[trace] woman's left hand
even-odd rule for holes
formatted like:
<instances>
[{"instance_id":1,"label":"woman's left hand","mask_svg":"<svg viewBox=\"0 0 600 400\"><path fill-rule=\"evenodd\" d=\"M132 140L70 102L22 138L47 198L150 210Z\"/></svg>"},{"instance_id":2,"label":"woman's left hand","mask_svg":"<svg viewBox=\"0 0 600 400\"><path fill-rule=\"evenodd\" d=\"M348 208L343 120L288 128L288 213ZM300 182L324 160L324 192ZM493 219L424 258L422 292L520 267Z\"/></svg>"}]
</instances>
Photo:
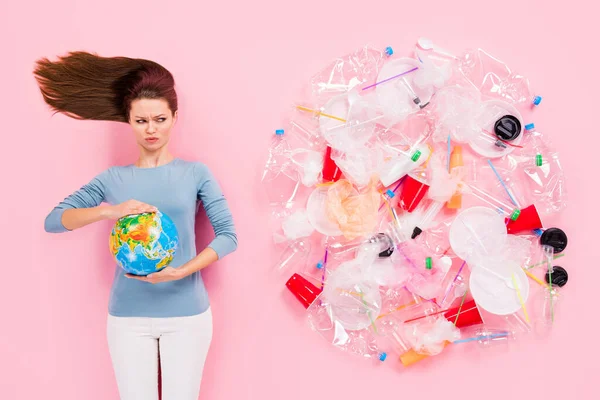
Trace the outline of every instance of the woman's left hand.
<instances>
[{"instance_id":1,"label":"woman's left hand","mask_svg":"<svg viewBox=\"0 0 600 400\"><path fill-rule=\"evenodd\" d=\"M172 281L181 279L183 276L180 270L169 266L168 266L158 272L152 273L146 276L139 276L131 274L124 274L128 278L135 279L154 284L164 282Z\"/></svg>"}]
</instances>

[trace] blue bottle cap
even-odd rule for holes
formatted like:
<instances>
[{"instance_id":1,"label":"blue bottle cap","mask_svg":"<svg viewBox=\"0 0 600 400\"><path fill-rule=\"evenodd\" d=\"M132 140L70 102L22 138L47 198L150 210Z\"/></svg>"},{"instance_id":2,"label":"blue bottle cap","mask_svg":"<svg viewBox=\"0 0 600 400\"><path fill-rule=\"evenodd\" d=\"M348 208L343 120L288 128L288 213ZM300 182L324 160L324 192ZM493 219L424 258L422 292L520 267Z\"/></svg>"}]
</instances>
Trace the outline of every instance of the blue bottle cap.
<instances>
[{"instance_id":1,"label":"blue bottle cap","mask_svg":"<svg viewBox=\"0 0 600 400\"><path fill-rule=\"evenodd\" d=\"M533 232L538 236L541 236L543 234L543 230L538 228L539 229L535 229Z\"/></svg>"},{"instance_id":2,"label":"blue bottle cap","mask_svg":"<svg viewBox=\"0 0 600 400\"><path fill-rule=\"evenodd\" d=\"M542 99L542 97L540 96L535 96L533 100L533 104L536 106L537 106L541 103Z\"/></svg>"},{"instance_id":3,"label":"blue bottle cap","mask_svg":"<svg viewBox=\"0 0 600 400\"><path fill-rule=\"evenodd\" d=\"M391 190L389 188L386 192L386 193L389 198L393 198L395 197L395 193Z\"/></svg>"},{"instance_id":4,"label":"blue bottle cap","mask_svg":"<svg viewBox=\"0 0 600 400\"><path fill-rule=\"evenodd\" d=\"M318 269L322 269L323 267L323 263L324 262L320 261L316 264L316 268Z\"/></svg>"},{"instance_id":5,"label":"blue bottle cap","mask_svg":"<svg viewBox=\"0 0 600 400\"><path fill-rule=\"evenodd\" d=\"M535 124L534 123L530 123L525 125L525 130L528 131L533 130L535 128Z\"/></svg>"},{"instance_id":6,"label":"blue bottle cap","mask_svg":"<svg viewBox=\"0 0 600 400\"><path fill-rule=\"evenodd\" d=\"M386 360L387 356L388 355L384 352L379 355L379 360L383 362L384 361Z\"/></svg>"},{"instance_id":7,"label":"blue bottle cap","mask_svg":"<svg viewBox=\"0 0 600 400\"><path fill-rule=\"evenodd\" d=\"M393 54L393 50L392 47L388 46L387 48L386 46L385 53L389 56L391 56Z\"/></svg>"},{"instance_id":8,"label":"blue bottle cap","mask_svg":"<svg viewBox=\"0 0 600 400\"><path fill-rule=\"evenodd\" d=\"M284 130L282 129L277 129L275 132L276 135L282 135L284 134Z\"/></svg>"}]
</instances>

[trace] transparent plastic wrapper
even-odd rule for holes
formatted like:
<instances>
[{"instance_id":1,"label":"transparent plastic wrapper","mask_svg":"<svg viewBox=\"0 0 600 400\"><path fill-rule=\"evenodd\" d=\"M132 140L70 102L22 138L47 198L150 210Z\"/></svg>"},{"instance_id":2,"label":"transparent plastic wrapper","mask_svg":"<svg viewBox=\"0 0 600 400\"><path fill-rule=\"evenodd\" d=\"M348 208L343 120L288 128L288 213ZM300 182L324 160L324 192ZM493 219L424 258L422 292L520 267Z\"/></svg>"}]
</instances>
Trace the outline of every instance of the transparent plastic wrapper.
<instances>
[{"instance_id":1,"label":"transparent plastic wrapper","mask_svg":"<svg viewBox=\"0 0 600 400\"><path fill-rule=\"evenodd\" d=\"M427 141L431 136L433 132L435 121L428 111L423 110L410 115L406 118L390 126L378 126L376 130L376 136L379 144L385 149L386 153L396 154L400 152L405 152Z\"/></svg>"},{"instance_id":2,"label":"transparent plastic wrapper","mask_svg":"<svg viewBox=\"0 0 600 400\"><path fill-rule=\"evenodd\" d=\"M385 53L381 51L368 46L367 46L337 59L311 78L310 89L312 102L320 107L326 103L332 98L339 95L344 94L355 88L375 82L386 59Z\"/></svg>"},{"instance_id":3,"label":"transparent plastic wrapper","mask_svg":"<svg viewBox=\"0 0 600 400\"><path fill-rule=\"evenodd\" d=\"M382 298L379 288L364 272L361 258L342 263L328 278L323 291L319 297L308 309L310 326L329 342L341 349L350 353L363 356L380 358L384 352L378 345L376 321L382 306Z\"/></svg>"},{"instance_id":4,"label":"transparent plastic wrapper","mask_svg":"<svg viewBox=\"0 0 600 400\"><path fill-rule=\"evenodd\" d=\"M434 142L441 142L446 141L449 135L453 141L460 143L466 143L481 133L481 127L477 121L478 111L481 105L481 100L480 93L472 88L460 86L449 86L442 89L437 93L433 111L437 118L433 138Z\"/></svg>"},{"instance_id":5,"label":"transparent plastic wrapper","mask_svg":"<svg viewBox=\"0 0 600 400\"><path fill-rule=\"evenodd\" d=\"M341 180L330 186L327 192L327 214L331 220L336 221L345 237L350 240L367 235L373 231L377 224L378 210L381 196L376 187L376 179L372 179L369 185L359 194L350 182L346 180Z\"/></svg>"},{"instance_id":6,"label":"transparent plastic wrapper","mask_svg":"<svg viewBox=\"0 0 600 400\"><path fill-rule=\"evenodd\" d=\"M290 160L296 169L300 180L304 186L311 187L317 184L320 180L321 172L323 168L324 154L313 150L301 149L296 149L290 152Z\"/></svg>"},{"instance_id":7,"label":"transparent plastic wrapper","mask_svg":"<svg viewBox=\"0 0 600 400\"><path fill-rule=\"evenodd\" d=\"M461 335L460 331L453 323L442 317L438 317L432 322L426 319L422 319L415 323L406 324L404 327L405 331L405 336L407 340L417 353L429 355L436 355L442 352L447 343L460 339Z\"/></svg>"},{"instance_id":8,"label":"transparent plastic wrapper","mask_svg":"<svg viewBox=\"0 0 600 400\"><path fill-rule=\"evenodd\" d=\"M295 240L301 238L310 236L314 231L314 227L310 223L307 215L305 210L298 210L289 216L283 221L282 225L282 229L285 236L288 240Z\"/></svg>"},{"instance_id":9,"label":"transparent plastic wrapper","mask_svg":"<svg viewBox=\"0 0 600 400\"><path fill-rule=\"evenodd\" d=\"M308 319L310 327L315 331L329 343L341 350L353 355L360 356L381 361L384 361L387 356L386 347L381 345L381 340L372 328L357 330L347 330L331 313L331 307L325 300L319 299L312 304L308 310Z\"/></svg>"},{"instance_id":10,"label":"transparent plastic wrapper","mask_svg":"<svg viewBox=\"0 0 600 400\"><path fill-rule=\"evenodd\" d=\"M321 134L333 148L341 151L348 152L361 147L371 139L375 131L376 122L381 118L373 107L368 101L353 90L347 94L341 95L333 98L323 106L319 116L319 127Z\"/></svg>"},{"instance_id":11,"label":"transparent plastic wrapper","mask_svg":"<svg viewBox=\"0 0 600 400\"><path fill-rule=\"evenodd\" d=\"M368 185L372 177L377 174L381 167L384 155L382 149L377 145L367 143L366 145L356 149L349 153L334 149L331 154L331 157L343 173L345 178L350 181L358 187L363 187Z\"/></svg>"},{"instance_id":12,"label":"transparent plastic wrapper","mask_svg":"<svg viewBox=\"0 0 600 400\"><path fill-rule=\"evenodd\" d=\"M529 81L526 77L514 72L502 61L481 49L475 49L465 52L460 58L459 65L459 69L467 80L479 91L486 97L500 99L513 104L533 103L535 97L531 91Z\"/></svg>"},{"instance_id":13,"label":"transparent plastic wrapper","mask_svg":"<svg viewBox=\"0 0 600 400\"><path fill-rule=\"evenodd\" d=\"M426 68L418 60L411 58L396 58L384 64L377 78L377 84L374 89L377 94L378 103L387 119L392 124L405 118L409 115L417 112L426 107L430 102L434 93L434 85L427 75Z\"/></svg>"},{"instance_id":14,"label":"transparent plastic wrapper","mask_svg":"<svg viewBox=\"0 0 600 400\"><path fill-rule=\"evenodd\" d=\"M437 89L444 87L453 75L453 71L456 67L456 61L459 59L449 51L443 49L435 44L429 39L423 37L418 39L417 45L415 49L415 55L423 65L424 73L414 81L416 85L421 86L425 83L430 83Z\"/></svg>"}]
</instances>

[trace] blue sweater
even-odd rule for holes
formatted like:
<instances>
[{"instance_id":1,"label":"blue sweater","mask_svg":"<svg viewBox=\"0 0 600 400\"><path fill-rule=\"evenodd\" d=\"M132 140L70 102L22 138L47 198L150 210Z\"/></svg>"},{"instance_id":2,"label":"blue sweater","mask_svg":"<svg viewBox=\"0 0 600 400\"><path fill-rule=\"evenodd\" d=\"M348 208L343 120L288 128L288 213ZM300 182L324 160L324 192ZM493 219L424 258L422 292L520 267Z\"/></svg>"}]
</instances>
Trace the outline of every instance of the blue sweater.
<instances>
[{"instance_id":1,"label":"blue sweater","mask_svg":"<svg viewBox=\"0 0 600 400\"><path fill-rule=\"evenodd\" d=\"M195 243L195 216L201 201L216 235L209 245L218 255L219 259L232 252L237 248L237 238L230 209L218 183L210 171L203 163L185 161L177 158L167 164L152 168L140 168L133 165L112 167L96 176L93 180L58 204L45 219L45 231L50 232L63 232L67 231L62 222L62 215L66 209L95 207L102 203L117 204L133 199L155 206L173 220L179 234L180 243L170 266L177 267L183 265L197 255ZM125 272L117 265L110 295L109 314L116 316L139 317L170 317L195 315L204 312L209 306L209 300L200 271L179 280L154 284L124 277Z\"/></svg>"}]
</instances>

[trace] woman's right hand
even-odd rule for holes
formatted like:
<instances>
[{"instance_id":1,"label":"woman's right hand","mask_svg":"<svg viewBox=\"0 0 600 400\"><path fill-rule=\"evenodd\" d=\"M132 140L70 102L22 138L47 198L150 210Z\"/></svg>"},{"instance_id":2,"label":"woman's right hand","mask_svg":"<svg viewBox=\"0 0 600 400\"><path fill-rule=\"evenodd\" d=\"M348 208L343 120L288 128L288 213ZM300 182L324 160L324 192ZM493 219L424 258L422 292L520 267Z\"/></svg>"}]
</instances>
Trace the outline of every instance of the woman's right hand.
<instances>
[{"instance_id":1,"label":"woman's right hand","mask_svg":"<svg viewBox=\"0 0 600 400\"><path fill-rule=\"evenodd\" d=\"M134 199L131 199L126 201L119 204L114 205L107 207L107 214L108 218L113 219L118 219L125 216L130 215L136 214L157 212L159 210L153 206L139 201Z\"/></svg>"}]
</instances>

